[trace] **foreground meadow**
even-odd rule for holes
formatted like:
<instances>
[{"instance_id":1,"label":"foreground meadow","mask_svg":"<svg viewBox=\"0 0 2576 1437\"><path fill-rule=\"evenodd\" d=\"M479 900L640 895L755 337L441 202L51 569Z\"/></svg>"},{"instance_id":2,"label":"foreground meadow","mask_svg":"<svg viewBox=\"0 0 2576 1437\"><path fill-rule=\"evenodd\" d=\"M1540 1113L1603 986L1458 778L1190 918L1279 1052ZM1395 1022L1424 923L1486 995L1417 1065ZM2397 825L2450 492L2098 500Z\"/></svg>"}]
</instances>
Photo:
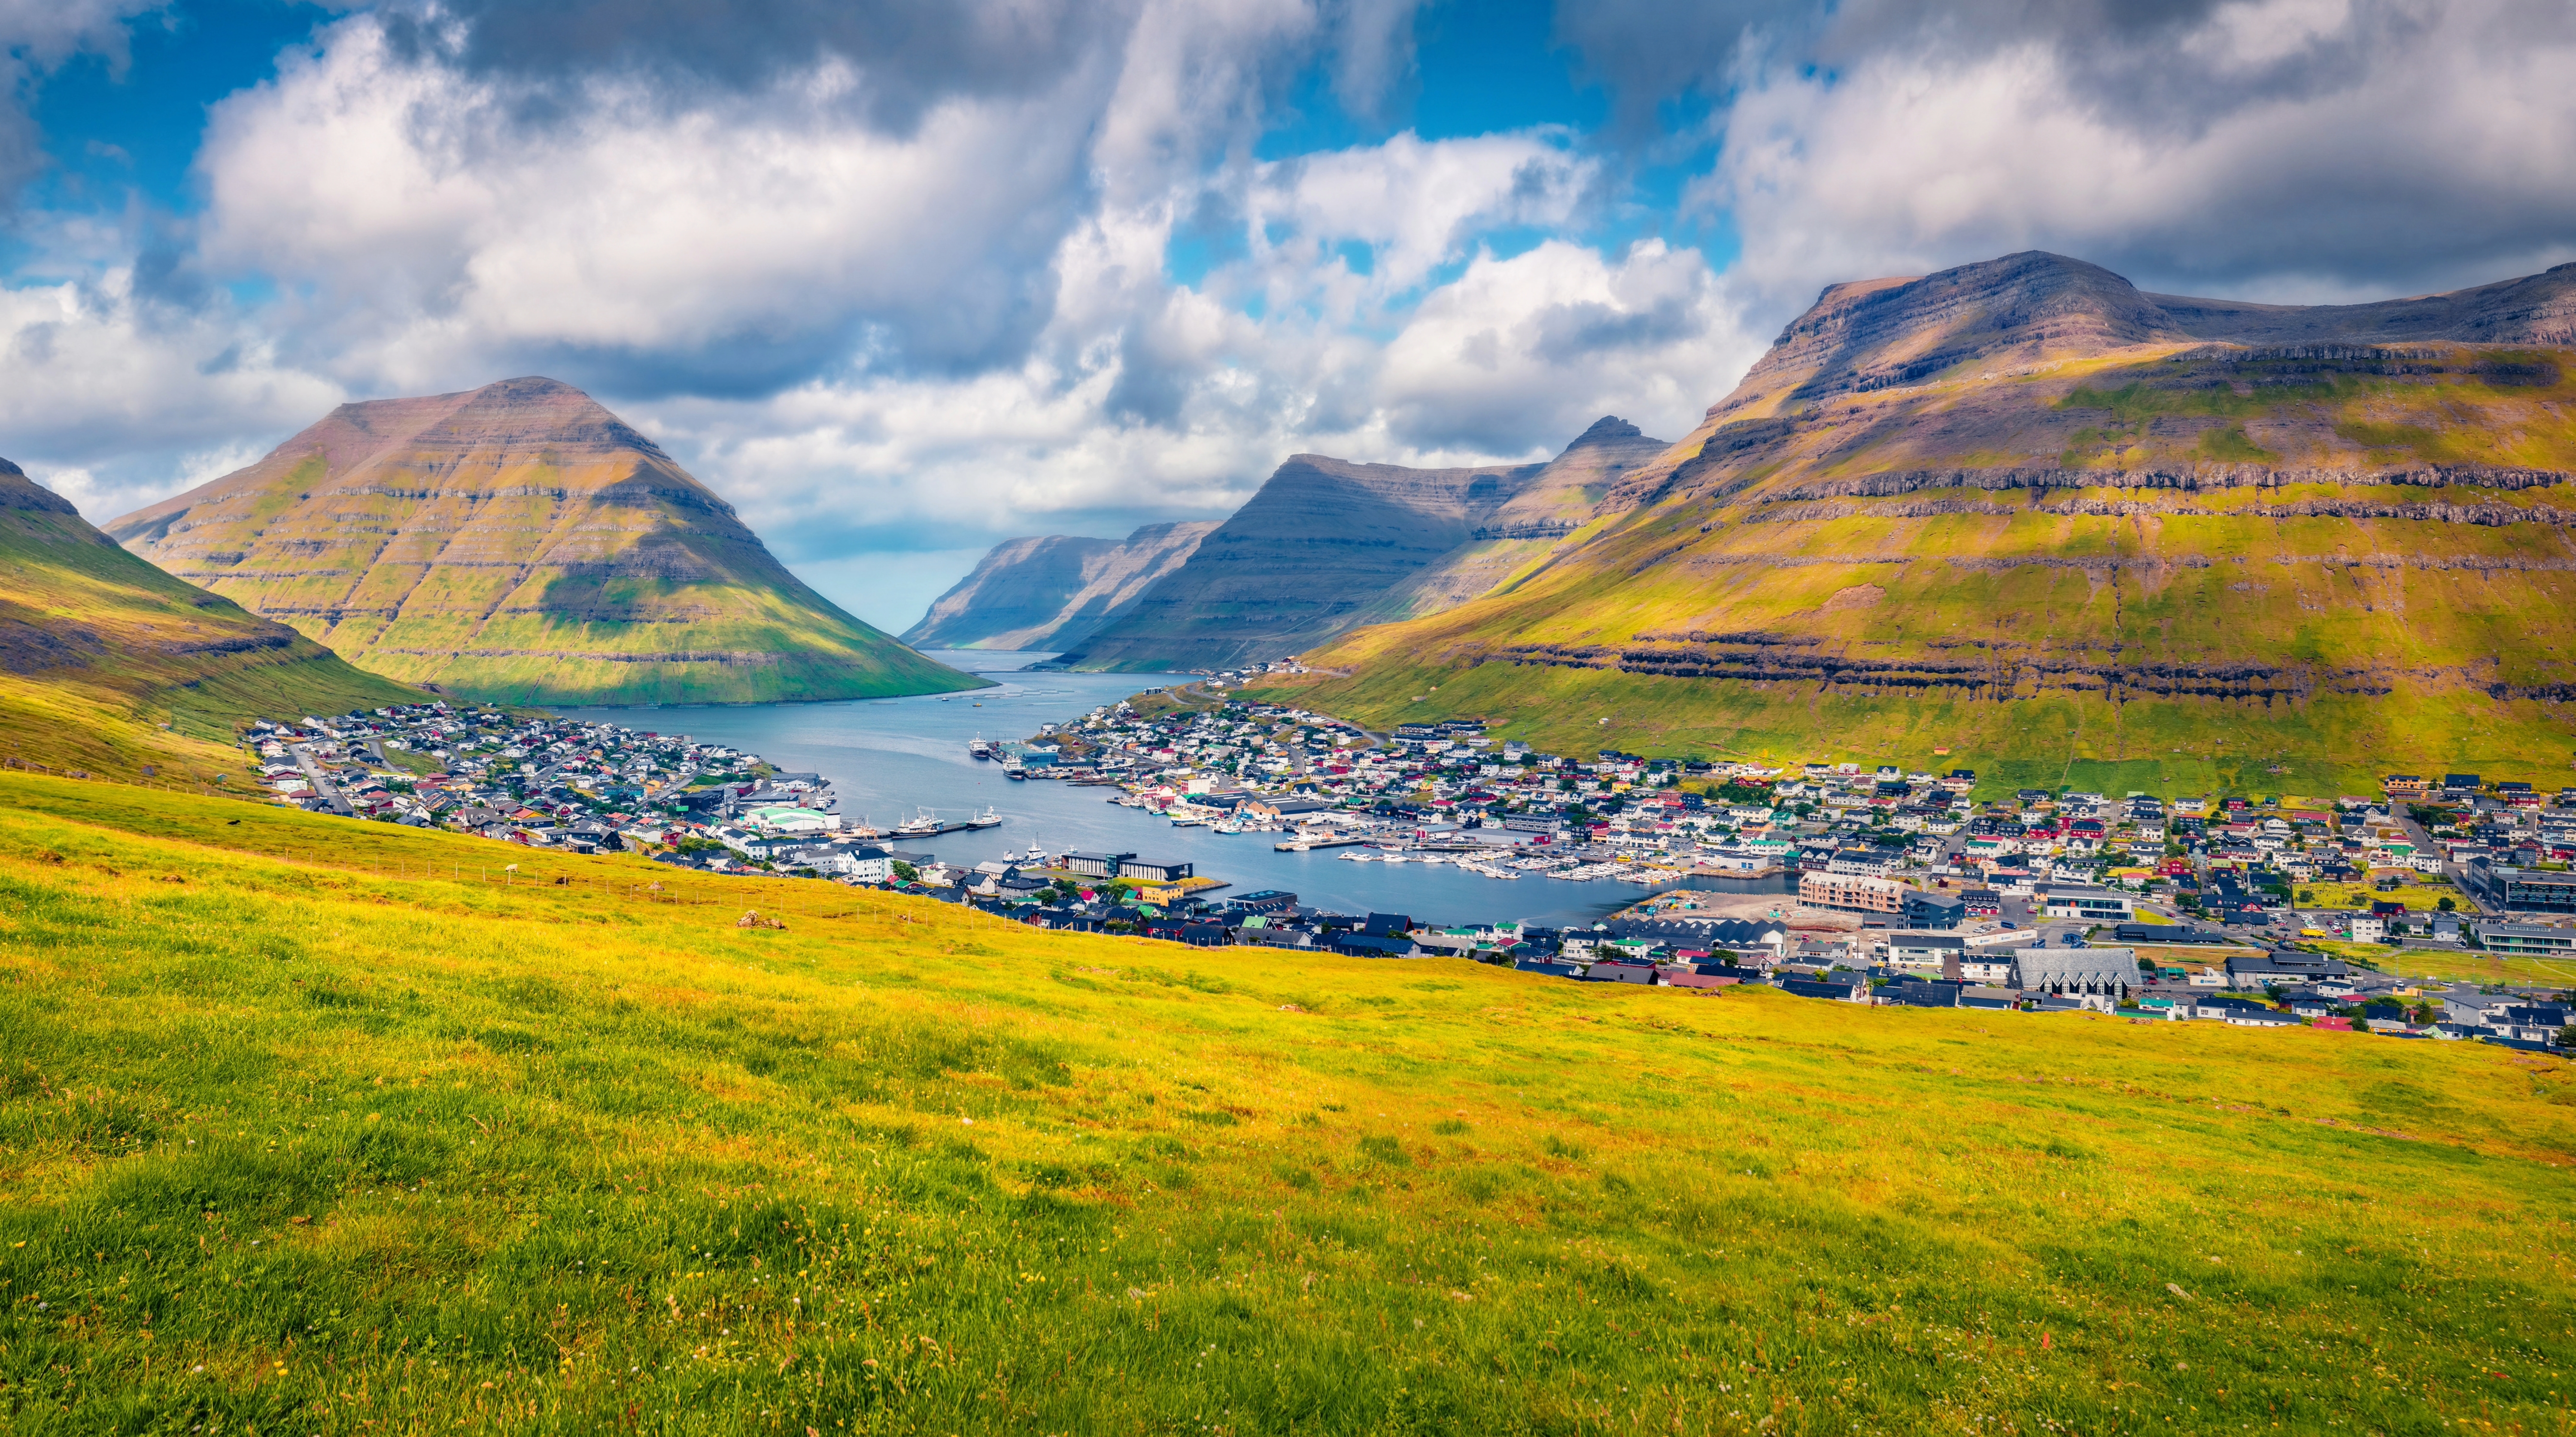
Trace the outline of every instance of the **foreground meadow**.
<instances>
[{"instance_id":1,"label":"foreground meadow","mask_svg":"<svg viewBox=\"0 0 2576 1437\"><path fill-rule=\"evenodd\" d=\"M1373 962L1034 934L936 905L827 887L672 875L632 861L512 854L486 843L142 790L9 774L0 776L0 1418L10 1433L1701 1431L2565 1430L2576 1312L2568 1253L2576 1195L2576 1090L2564 1063L2484 1047L2087 1018L1855 1009L1776 995L1585 987L1453 962ZM783 911L785 930L735 926L748 906Z\"/></svg>"}]
</instances>

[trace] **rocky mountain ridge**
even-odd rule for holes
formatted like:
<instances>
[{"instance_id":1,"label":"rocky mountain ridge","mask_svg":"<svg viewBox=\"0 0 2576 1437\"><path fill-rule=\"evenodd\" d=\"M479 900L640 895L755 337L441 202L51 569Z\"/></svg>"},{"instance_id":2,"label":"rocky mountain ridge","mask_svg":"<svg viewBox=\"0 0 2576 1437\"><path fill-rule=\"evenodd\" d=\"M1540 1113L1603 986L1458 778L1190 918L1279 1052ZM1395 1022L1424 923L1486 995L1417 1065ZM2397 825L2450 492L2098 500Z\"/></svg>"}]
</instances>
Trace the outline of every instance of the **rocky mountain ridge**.
<instances>
[{"instance_id":1,"label":"rocky mountain ridge","mask_svg":"<svg viewBox=\"0 0 2576 1437\"><path fill-rule=\"evenodd\" d=\"M1216 521L1144 525L1122 540L1064 536L1013 539L994 547L965 578L933 602L923 618L901 636L916 647L1059 651L1079 646L1104 625L1115 622L1146 589L1180 566L1218 525Z\"/></svg>"},{"instance_id":2,"label":"rocky mountain ridge","mask_svg":"<svg viewBox=\"0 0 2576 1437\"><path fill-rule=\"evenodd\" d=\"M1357 625L1440 611L1485 591L1544 555L1591 520L1592 509L1627 470L1668 447L1615 417L1604 417L1549 462L1420 470L1302 453L1285 461L1241 509L1201 540L1182 565L1144 591L1061 663L1086 669L1125 670L1221 668L1284 657Z\"/></svg>"},{"instance_id":3,"label":"rocky mountain ridge","mask_svg":"<svg viewBox=\"0 0 2576 1437\"><path fill-rule=\"evenodd\" d=\"M783 567L731 509L642 434L576 388L531 376L454 394L348 403L246 468L111 522L107 532L144 557L330 645L377 672L473 697L532 703L739 702L869 697L974 688L983 682L932 662L837 608Z\"/></svg>"}]
</instances>

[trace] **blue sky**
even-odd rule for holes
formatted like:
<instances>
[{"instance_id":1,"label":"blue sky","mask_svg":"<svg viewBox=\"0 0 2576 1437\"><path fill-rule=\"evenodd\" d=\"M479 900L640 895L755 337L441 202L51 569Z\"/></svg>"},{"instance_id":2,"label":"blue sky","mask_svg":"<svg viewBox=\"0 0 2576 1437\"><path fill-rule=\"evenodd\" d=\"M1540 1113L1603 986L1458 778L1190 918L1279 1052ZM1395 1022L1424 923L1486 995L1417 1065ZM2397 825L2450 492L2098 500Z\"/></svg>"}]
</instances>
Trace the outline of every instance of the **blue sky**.
<instances>
[{"instance_id":1,"label":"blue sky","mask_svg":"<svg viewBox=\"0 0 2576 1437\"><path fill-rule=\"evenodd\" d=\"M881 0L864 8L813 0L467 0L328 7L271 0L61 0L0 15L0 451L104 520L244 464L345 399L452 390L529 372L579 383L662 441L813 581L872 621L899 629L995 540L1224 514L1292 451L1411 463L1541 455L1608 412L1677 438L1824 284L2045 248L2097 260L2153 288L2303 302L2364 299L2531 273L2576 251L2576 17L2539 0L2071 0L2067 5L1891 0L1414 4L1404 0Z\"/></svg>"}]
</instances>

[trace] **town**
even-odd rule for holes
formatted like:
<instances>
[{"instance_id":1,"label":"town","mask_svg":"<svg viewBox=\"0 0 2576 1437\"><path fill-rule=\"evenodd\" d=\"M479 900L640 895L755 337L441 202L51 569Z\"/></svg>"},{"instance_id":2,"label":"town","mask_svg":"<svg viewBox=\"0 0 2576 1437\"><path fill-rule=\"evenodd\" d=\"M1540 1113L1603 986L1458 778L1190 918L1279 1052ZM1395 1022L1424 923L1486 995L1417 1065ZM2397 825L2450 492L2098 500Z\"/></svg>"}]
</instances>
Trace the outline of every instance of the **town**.
<instances>
[{"instance_id":1,"label":"town","mask_svg":"<svg viewBox=\"0 0 2576 1437\"><path fill-rule=\"evenodd\" d=\"M1979 800L1976 774L1821 761L1789 766L1541 753L1468 720L1402 725L1382 736L1317 713L1227 697L1223 677L1174 691L1154 690L984 752L1020 778L1114 787L1116 801L1175 822L1388 862L1446 862L1497 878L1616 875L1653 891L1587 929L1327 912L1276 889L1215 898L1221 883L1156 854L1041 852L965 867L889 844L999 820L875 829L846 821L822 775L780 772L756 755L675 735L436 703L254 727L247 739L272 794L311 811L464 831L529 848L638 854L660 864L745 876L823 879L912 891L1044 928L1126 935L1196 946L1243 944L1391 957L1447 954L1575 980L1707 989L1758 981L1804 996L1862 1004L2124 1013L2134 1018L2336 1028L2547 1048L2562 1044L2576 951L2576 792L2469 774L2388 775L2381 794L2306 801L2283 795L2164 796L2028 789ZM2503 980L2463 986L2428 975L2492 968Z\"/></svg>"}]
</instances>

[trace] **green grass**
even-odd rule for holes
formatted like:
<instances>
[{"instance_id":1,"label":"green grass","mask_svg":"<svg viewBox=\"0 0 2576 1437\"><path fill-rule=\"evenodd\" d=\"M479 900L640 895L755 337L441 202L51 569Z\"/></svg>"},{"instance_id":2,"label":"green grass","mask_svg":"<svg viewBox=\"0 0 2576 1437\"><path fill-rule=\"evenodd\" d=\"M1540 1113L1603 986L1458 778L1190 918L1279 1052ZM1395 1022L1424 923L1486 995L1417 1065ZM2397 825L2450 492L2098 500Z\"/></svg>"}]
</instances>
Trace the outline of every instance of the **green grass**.
<instances>
[{"instance_id":1,"label":"green grass","mask_svg":"<svg viewBox=\"0 0 2576 1437\"><path fill-rule=\"evenodd\" d=\"M325 648L256 619L237 605L189 585L108 542L77 516L0 508L0 645L15 646L14 628L69 639L63 649L48 655L13 654L0 668L0 752L20 761L131 778L151 767L163 780L209 783L217 772L242 777L243 763L229 745L239 725L254 717L290 718L424 700L430 694L351 666Z\"/></svg>"},{"instance_id":2,"label":"green grass","mask_svg":"<svg viewBox=\"0 0 2576 1437\"><path fill-rule=\"evenodd\" d=\"M2101 1019L1853 1009L1760 992L1607 991L1448 961L1382 962L1040 935L926 904L822 886L723 880L121 787L0 774L0 1423L13 1432L1710 1431L2562 1428L2571 1332L2576 1091L2565 1065L2485 1047ZM733 925L751 905L786 914L784 932Z\"/></svg>"}]
</instances>

